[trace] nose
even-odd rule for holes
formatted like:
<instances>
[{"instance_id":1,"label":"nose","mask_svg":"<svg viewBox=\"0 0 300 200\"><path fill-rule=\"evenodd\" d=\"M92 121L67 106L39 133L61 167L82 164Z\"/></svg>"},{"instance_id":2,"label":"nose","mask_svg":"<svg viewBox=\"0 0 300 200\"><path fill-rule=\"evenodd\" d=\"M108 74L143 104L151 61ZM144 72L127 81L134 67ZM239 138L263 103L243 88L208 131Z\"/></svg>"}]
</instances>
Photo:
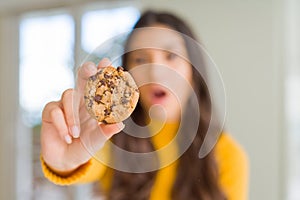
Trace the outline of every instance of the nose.
<instances>
[{"instance_id":1,"label":"nose","mask_svg":"<svg viewBox=\"0 0 300 200\"><path fill-rule=\"evenodd\" d=\"M148 73L150 80L152 80L154 82L160 82L164 80L167 76L168 72L167 68L168 68L167 64L164 59L162 54L157 53L155 55L154 53L151 57L148 70L149 74Z\"/></svg>"},{"instance_id":2,"label":"nose","mask_svg":"<svg viewBox=\"0 0 300 200\"><path fill-rule=\"evenodd\" d=\"M166 66L168 65L164 64L153 63L150 67L149 74L149 78L152 83L155 83L160 85L166 88L173 89L173 91L176 84L177 86L177 78L178 76L174 70L171 69L173 68Z\"/></svg>"}]
</instances>

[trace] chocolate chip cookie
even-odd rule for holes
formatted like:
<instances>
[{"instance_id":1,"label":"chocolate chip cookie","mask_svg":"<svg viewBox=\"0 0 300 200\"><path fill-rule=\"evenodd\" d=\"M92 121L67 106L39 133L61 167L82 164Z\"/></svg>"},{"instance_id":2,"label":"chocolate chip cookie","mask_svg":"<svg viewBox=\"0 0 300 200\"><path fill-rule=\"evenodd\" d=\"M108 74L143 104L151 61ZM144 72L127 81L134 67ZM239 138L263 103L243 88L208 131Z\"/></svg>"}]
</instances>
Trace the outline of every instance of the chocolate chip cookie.
<instances>
[{"instance_id":1,"label":"chocolate chip cookie","mask_svg":"<svg viewBox=\"0 0 300 200\"><path fill-rule=\"evenodd\" d=\"M86 107L89 113L99 122L107 123L108 124L120 122L124 120L129 117L135 108L139 98L139 91L137 86L132 77L128 72L124 71L122 67L117 68L110 66L103 68L94 75L89 78L86 85L84 97Z\"/></svg>"}]
</instances>

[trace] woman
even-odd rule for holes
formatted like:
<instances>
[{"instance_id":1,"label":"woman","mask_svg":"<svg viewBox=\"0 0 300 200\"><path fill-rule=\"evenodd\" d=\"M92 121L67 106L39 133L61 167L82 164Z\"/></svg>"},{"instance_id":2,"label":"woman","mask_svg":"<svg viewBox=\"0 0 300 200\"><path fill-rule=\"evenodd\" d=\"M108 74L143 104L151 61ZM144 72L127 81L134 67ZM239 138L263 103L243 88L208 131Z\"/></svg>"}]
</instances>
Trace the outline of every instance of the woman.
<instances>
[{"instance_id":1,"label":"woman","mask_svg":"<svg viewBox=\"0 0 300 200\"><path fill-rule=\"evenodd\" d=\"M190 45L186 36L195 39L191 30L182 20L169 13L157 13L149 11L142 15L134 28L152 27L149 29L141 29L132 33L128 39L126 46L127 53L123 55L123 67L130 71L140 87L140 100L132 116L134 122L142 126L149 125L147 130L153 137L133 137L126 128L131 126L129 121L125 129L123 123L108 125L99 124L89 116L84 107L83 99L80 94L88 77L96 73L97 69L109 65L109 60L104 59L96 66L92 63L85 63L78 72L78 90L69 89L64 92L60 101L47 104L43 112L43 121L41 133L42 153L42 166L46 177L51 181L57 184L66 185L100 180L102 193L110 199L192 199L215 200L221 199L238 200L247 199L247 160L243 151L235 141L223 131L213 149L203 158L199 159L198 154L211 121L211 100L209 96L208 88L203 78L205 71L203 58L200 50ZM129 152L140 153L147 153L162 149L171 143L169 151L155 154L147 164L130 159L123 153L117 151L112 147L115 145ZM109 155L108 167L100 162L103 152ZM108 141L114 142L101 148ZM122 166L123 163L125 171L115 166ZM197 104L193 103L193 95L197 100ZM196 69L201 66L201 75ZM179 137L173 140L178 132ZM196 125L196 129L190 130ZM99 148L102 153L98 154ZM192 138L189 143L188 138Z\"/></svg>"}]
</instances>

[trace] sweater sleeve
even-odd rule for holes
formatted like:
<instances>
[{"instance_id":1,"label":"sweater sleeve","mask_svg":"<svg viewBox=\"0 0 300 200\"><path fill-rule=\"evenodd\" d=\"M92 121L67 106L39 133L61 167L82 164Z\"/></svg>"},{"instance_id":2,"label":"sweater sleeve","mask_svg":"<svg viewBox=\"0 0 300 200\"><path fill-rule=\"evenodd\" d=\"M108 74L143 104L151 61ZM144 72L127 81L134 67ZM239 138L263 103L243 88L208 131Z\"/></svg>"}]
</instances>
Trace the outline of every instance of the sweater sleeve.
<instances>
[{"instance_id":1,"label":"sweater sleeve","mask_svg":"<svg viewBox=\"0 0 300 200\"><path fill-rule=\"evenodd\" d=\"M42 170L44 174L44 175L47 179L55 184L60 185L70 185L74 184L87 183L101 180L102 177L104 177L108 167L104 164L95 158L100 157L105 160L104 161L104 162L108 162L110 155L110 147L108 143L103 146L89 161L79 167L70 174L66 175L60 174L52 170L43 159L42 156L40 157Z\"/></svg>"},{"instance_id":2,"label":"sweater sleeve","mask_svg":"<svg viewBox=\"0 0 300 200\"><path fill-rule=\"evenodd\" d=\"M80 183L85 183L92 182L98 180L103 176L105 172L107 167L92 157L89 161L78 168L68 176L64 176L56 173L46 164L42 157L41 158L41 165L44 175L47 179L55 184L60 185L68 185Z\"/></svg>"},{"instance_id":3,"label":"sweater sleeve","mask_svg":"<svg viewBox=\"0 0 300 200\"><path fill-rule=\"evenodd\" d=\"M220 139L216 147L216 158L219 166L220 178L220 185L226 195L228 200L248 200L248 182L249 177L248 160L247 156L245 152L239 144L231 137L227 134L223 134Z\"/></svg>"}]
</instances>

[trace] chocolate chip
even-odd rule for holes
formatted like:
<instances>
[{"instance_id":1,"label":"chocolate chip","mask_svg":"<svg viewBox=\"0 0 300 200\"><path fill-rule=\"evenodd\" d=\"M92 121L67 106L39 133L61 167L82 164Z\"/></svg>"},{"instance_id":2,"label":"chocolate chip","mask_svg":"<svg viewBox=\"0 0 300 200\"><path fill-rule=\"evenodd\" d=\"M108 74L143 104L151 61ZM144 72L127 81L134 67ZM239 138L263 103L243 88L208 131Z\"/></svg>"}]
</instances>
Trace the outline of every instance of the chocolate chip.
<instances>
[{"instance_id":1,"label":"chocolate chip","mask_svg":"<svg viewBox=\"0 0 300 200\"><path fill-rule=\"evenodd\" d=\"M98 78L96 77L98 76L94 75L89 78L93 81L94 81Z\"/></svg>"},{"instance_id":2,"label":"chocolate chip","mask_svg":"<svg viewBox=\"0 0 300 200\"><path fill-rule=\"evenodd\" d=\"M127 98L123 97L121 99L121 104L123 104L123 105L128 103L129 101Z\"/></svg>"},{"instance_id":3,"label":"chocolate chip","mask_svg":"<svg viewBox=\"0 0 300 200\"><path fill-rule=\"evenodd\" d=\"M107 82L107 86L110 88L115 88L115 86L113 82L112 81L108 81L110 82Z\"/></svg>"},{"instance_id":4,"label":"chocolate chip","mask_svg":"<svg viewBox=\"0 0 300 200\"><path fill-rule=\"evenodd\" d=\"M105 73L104 76L104 78L108 79L112 77L112 75L107 73Z\"/></svg>"},{"instance_id":5,"label":"chocolate chip","mask_svg":"<svg viewBox=\"0 0 300 200\"><path fill-rule=\"evenodd\" d=\"M104 115L107 116L112 112L108 109L105 109L104 111Z\"/></svg>"},{"instance_id":6,"label":"chocolate chip","mask_svg":"<svg viewBox=\"0 0 300 200\"><path fill-rule=\"evenodd\" d=\"M93 102L94 101L90 100L88 106L88 107L92 107L93 106Z\"/></svg>"},{"instance_id":7,"label":"chocolate chip","mask_svg":"<svg viewBox=\"0 0 300 200\"><path fill-rule=\"evenodd\" d=\"M124 71L124 68L120 66L118 66L117 69L117 71Z\"/></svg>"},{"instance_id":8,"label":"chocolate chip","mask_svg":"<svg viewBox=\"0 0 300 200\"><path fill-rule=\"evenodd\" d=\"M94 98L94 102L95 101L98 103L100 103L102 98L102 96L98 95L97 94Z\"/></svg>"},{"instance_id":9,"label":"chocolate chip","mask_svg":"<svg viewBox=\"0 0 300 200\"><path fill-rule=\"evenodd\" d=\"M100 86L104 86L106 84L105 80L102 80L101 78L100 82Z\"/></svg>"}]
</instances>

